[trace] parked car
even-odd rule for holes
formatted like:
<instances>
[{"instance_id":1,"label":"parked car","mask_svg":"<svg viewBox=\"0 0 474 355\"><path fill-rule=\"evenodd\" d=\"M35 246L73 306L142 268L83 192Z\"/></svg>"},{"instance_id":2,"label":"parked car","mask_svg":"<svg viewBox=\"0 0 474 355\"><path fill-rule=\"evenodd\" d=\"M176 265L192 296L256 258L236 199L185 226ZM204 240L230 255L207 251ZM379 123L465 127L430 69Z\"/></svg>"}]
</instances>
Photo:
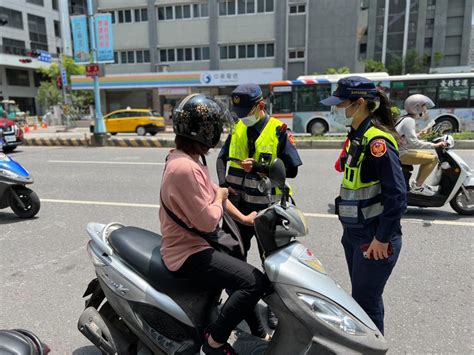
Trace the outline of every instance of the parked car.
<instances>
[{"instance_id":1,"label":"parked car","mask_svg":"<svg viewBox=\"0 0 474 355\"><path fill-rule=\"evenodd\" d=\"M22 129L18 126L16 122L10 119L6 118L0 118L0 132L3 136L3 140L2 149L4 153L9 153L16 149L17 146L23 144L23 133Z\"/></svg>"},{"instance_id":2,"label":"parked car","mask_svg":"<svg viewBox=\"0 0 474 355\"><path fill-rule=\"evenodd\" d=\"M155 135L159 132L165 130L165 125L164 118L155 112L147 109L136 109L126 108L128 109L116 110L104 116L104 120L107 132L111 134L136 132L138 135L143 136L147 134ZM90 128L92 133L94 130L94 122L92 122Z\"/></svg>"}]
</instances>

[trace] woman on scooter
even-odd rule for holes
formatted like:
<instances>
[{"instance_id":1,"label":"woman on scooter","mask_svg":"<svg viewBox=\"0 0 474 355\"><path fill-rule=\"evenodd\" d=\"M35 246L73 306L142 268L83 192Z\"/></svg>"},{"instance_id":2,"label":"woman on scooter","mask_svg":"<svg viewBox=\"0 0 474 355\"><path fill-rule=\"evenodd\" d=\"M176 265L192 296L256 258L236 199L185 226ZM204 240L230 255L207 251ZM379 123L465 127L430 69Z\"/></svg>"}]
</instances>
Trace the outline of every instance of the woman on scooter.
<instances>
[{"instance_id":1,"label":"woman on scooter","mask_svg":"<svg viewBox=\"0 0 474 355\"><path fill-rule=\"evenodd\" d=\"M410 96L405 100L404 107L407 114L399 118L395 124L395 128L399 136L398 142L399 146L400 161L405 165L420 165L417 177L411 184L410 192L416 194L431 196L435 194L429 186L424 184L425 181L437 165L437 156L426 149L434 149L440 147L444 147L448 144L444 141L436 143L427 142L419 139L416 133L416 119L421 119L425 120L429 118L428 109L434 107L433 101L425 95L415 94Z\"/></svg>"},{"instance_id":2,"label":"woman on scooter","mask_svg":"<svg viewBox=\"0 0 474 355\"><path fill-rule=\"evenodd\" d=\"M335 106L335 114L351 120L351 127L345 152L340 158L344 174L339 196L336 200L336 211L343 226L342 242L351 280L353 297L367 313L383 334L384 328L384 308L382 296L385 285L397 261L402 245L400 219L406 208L406 187L399 160L396 140L392 135L394 124L390 103L382 91L378 90L372 81L363 77L351 76L339 80L337 88L331 97L321 101L324 105Z\"/></svg>"},{"instance_id":3,"label":"woman on scooter","mask_svg":"<svg viewBox=\"0 0 474 355\"><path fill-rule=\"evenodd\" d=\"M175 134L176 149L172 150L168 156L161 186L161 195L162 203L187 225L203 232L213 232L217 227L225 208L232 218L246 225L252 225L256 212L244 216L228 199L228 189L219 187L211 181L205 157L209 150L219 142L223 127L229 117L217 102L203 95L193 94L183 99L173 113L173 126ZM205 287L236 290L229 297L223 306L215 322L211 324L206 335L207 340L201 348L201 354L235 354L236 352L227 342L231 332L255 306L266 290L268 281L262 272L245 262L212 248L205 239L179 226L168 214L163 207L160 211L161 230L163 237L161 249L163 260L168 269L180 276L199 280Z\"/></svg>"}]
</instances>

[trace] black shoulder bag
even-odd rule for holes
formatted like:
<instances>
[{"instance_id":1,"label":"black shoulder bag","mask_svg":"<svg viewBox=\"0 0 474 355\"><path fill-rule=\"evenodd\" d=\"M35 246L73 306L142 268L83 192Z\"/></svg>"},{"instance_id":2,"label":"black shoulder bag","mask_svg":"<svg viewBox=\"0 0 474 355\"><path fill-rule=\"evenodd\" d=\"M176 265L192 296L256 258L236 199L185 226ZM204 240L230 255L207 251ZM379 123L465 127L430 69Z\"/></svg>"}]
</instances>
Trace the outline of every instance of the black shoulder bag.
<instances>
[{"instance_id":1,"label":"black shoulder bag","mask_svg":"<svg viewBox=\"0 0 474 355\"><path fill-rule=\"evenodd\" d=\"M224 208L223 218L227 229L228 227L228 232L219 227L213 232L209 233L203 232L195 228L190 227L177 216L164 204L163 200L160 195L161 204L167 213L173 220L177 224L186 230L203 238L215 249L240 259L245 255L245 252L238 227L235 222L227 212ZM205 158L203 160L205 163Z\"/></svg>"},{"instance_id":2,"label":"black shoulder bag","mask_svg":"<svg viewBox=\"0 0 474 355\"><path fill-rule=\"evenodd\" d=\"M162 206L175 223L192 233L198 235L204 239L215 249L241 259L244 255L244 250L243 245L240 241L240 232L235 222L225 210L224 211L223 218L229 229L229 233L218 227L214 232L208 233L200 231L198 229L190 227L177 216L164 204L162 198L161 200Z\"/></svg>"}]
</instances>

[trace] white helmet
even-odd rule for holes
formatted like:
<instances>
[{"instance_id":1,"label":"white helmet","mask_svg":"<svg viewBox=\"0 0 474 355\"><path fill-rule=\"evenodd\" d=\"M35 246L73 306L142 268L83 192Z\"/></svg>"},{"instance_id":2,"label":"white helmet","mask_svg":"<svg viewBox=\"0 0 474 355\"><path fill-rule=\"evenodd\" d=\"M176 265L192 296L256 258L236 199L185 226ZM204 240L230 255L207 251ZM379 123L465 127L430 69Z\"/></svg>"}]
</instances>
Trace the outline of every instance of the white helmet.
<instances>
[{"instance_id":1,"label":"white helmet","mask_svg":"<svg viewBox=\"0 0 474 355\"><path fill-rule=\"evenodd\" d=\"M404 108L407 114L413 115L417 118L424 118L424 119L428 118L427 110L433 108L435 105L432 100L428 97L424 95L420 94L415 94L410 96L405 100L404 104Z\"/></svg>"}]
</instances>

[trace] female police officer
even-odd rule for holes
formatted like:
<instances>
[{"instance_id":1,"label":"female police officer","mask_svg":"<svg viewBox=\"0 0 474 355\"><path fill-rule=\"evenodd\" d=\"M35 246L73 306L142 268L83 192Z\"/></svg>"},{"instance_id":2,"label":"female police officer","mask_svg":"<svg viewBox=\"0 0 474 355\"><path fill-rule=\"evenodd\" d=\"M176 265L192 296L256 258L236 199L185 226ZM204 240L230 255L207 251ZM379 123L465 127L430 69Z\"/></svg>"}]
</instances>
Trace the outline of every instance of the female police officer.
<instances>
[{"instance_id":1,"label":"female police officer","mask_svg":"<svg viewBox=\"0 0 474 355\"><path fill-rule=\"evenodd\" d=\"M341 156L341 166L345 169L339 196L336 200L336 211L343 226L342 240L352 285L352 295L375 323L383 334L384 328L384 308L382 296L384 287L396 263L402 244L400 219L406 207L406 187L399 160L397 143L392 135L394 122L387 97L367 78L355 76L339 79L337 88L331 97L321 101L324 105L335 106L335 114L351 120L351 127L348 137L349 143L346 148L346 153Z\"/></svg>"}]
</instances>

